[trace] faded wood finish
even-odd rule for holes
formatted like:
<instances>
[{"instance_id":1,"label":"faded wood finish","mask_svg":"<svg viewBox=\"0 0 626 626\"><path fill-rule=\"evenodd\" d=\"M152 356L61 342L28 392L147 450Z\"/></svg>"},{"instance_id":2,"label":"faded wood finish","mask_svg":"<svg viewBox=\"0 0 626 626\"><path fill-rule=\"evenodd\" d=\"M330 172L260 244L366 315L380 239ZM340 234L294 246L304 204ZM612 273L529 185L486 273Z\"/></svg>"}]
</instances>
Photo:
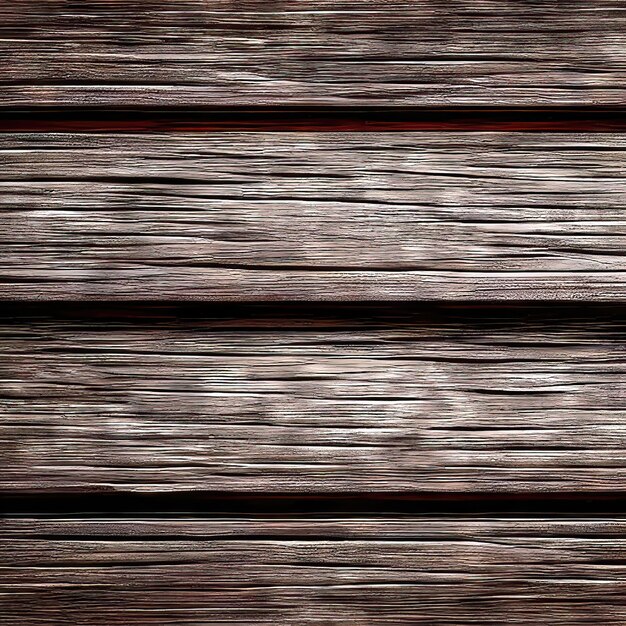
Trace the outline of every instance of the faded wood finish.
<instances>
[{"instance_id":1,"label":"faded wood finish","mask_svg":"<svg viewBox=\"0 0 626 626\"><path fill-rule=\"evenodd\" d=\"M9 134L0 137L0 234L3 299L32 300L377 300L626 300L626 223L623 206L626 189L626 140L620 134L416 133L246 133L118 135Z\"/></svg>"},{"instance_id":2,"label":"faded wood finish","mask_svg":"<svg viewBox=\"0 0 626 626\"><path fill-rule=\"evenodd\" d=\"M280 1L252 0L91 0L87 2L11 0L0 7L0 90L2 106L145 106L312 105L504 105L623 104L626 98L626 18L620 0L566 3L553 0L535 2L457 0L338 2L331 0Z\"/></svg>"},{"instance_id":3,"label":"faded wood finish","mask_svg":"<svg viewBox=\"0 0 626 626\"><path fill-rule=\"evenodd\" d=\"M7 626L197 626L241 624L264 626L491 626L541 624L623 626L626 622L626 229L626 144L622 108L626 100L626 5L618 0L586 2L250 0L16 0L0 5L0 493L9 512L0 521L0 622ZM556 301L582 303L580 310Z\"/></svg>"},{"instance_id":4,"label":"faded wood finish","mask_svg":"<svg viewBox=\"0 0 626 626\"><path fill-rule=\"evenodd\" d=\"M3 443L1 488L5 493L72 492L79 493L220 491L305 493L309 492L526 493L626 490L625 386L626 382L625 323L594 311L581 315L544 311L529 316L483 311L462 315L395 314L391 308L372 317L337 318L321 315L285 321L260 310L247 316L194 318L165 313L128 320L39 317L5 321L0 328L0 349L6 357L0 367L0 421Z\"/></svg>"},{"instance_id":5,"label":"faded wood finish","mask_svg":"<svg viewBox=\"0 0 626 626\"><path fill-rule=\"evenodd\" d=\"M424 624L454 626L546 623L571 626L593 623L611 626L621 626L626 619L625 523L623 519L508 519L472 518L312 520L134 520L121 523L109 520L8 520L2 525L8 539L0 545L2 572L0 605L6 626L73 624L77 626L140 626L158 624L280 624L291 625L338 624L365 626Z\"/></svg>"}]
</instances>

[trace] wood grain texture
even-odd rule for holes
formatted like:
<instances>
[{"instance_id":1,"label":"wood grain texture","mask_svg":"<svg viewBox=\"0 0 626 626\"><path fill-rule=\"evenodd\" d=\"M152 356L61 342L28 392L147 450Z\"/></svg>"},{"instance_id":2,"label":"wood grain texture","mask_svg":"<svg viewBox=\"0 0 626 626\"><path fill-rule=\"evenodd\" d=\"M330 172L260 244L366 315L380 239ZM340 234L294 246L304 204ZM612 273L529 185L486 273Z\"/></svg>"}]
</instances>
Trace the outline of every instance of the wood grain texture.
<instances>
[{"instance_id":1,"label":"wood grain texture","mask_svg":"<svg viewBox=\"0 0 626 626\"><path fill-rule=\"evenodd\" d=\"M123 135L63 134L12 134L0 136L0 276L4 286L0 298L22 300L433 300L626 300L626 223L622 204L626 189L626 138L616 134L417 133L217 133L205 136L178 134Z\"/></svg>"},{"instance_id":2,"label":"wood grain texture","mask_svg":"<svg viewBox=\"0 0 626 626\"><path fill-rule=\"evenodd\" d=\"M528 494L609 491L622 495L626 489L625 380L624 321L592 313L567 316L548 310L533 316L504 316L497 311L436 318L413 313L396 317L391 306L386 316L335 319L316 315L286 322L259 311L257 317L222 316L197 318L165 314L123 321L38 316L4 320L0 328L0 400L2 444L0 482L3 493L183 493L193 491L300 493L515 493Z\"/></svg>"},{"instance_id":3,"label":"wood grain texture","mask_svg":"<svg viewBox=\"0 0 626 626\"><path fill-rule=\"evenodd\" d=\"M626 97L626 20L620 0L526 2L481 0L375 1L370 2L322 0L268 2L264 0L212 0L91 0L87 2L12 0L0 8L0 86L3 106L57 105L110 106L198 105L215 106L274 104L363 105L510 105L623 104Z\"/></svg>"},{"instance_id":4,"label":"wood grain texture","mask_svg":"<svg viewBox=\"0 0 626 626\"><path fill-rule=\"evenodd\" d=\"M148 520L9 520L2 523L7 538L0 546L2 569L0 608L6 626L64 625L87 626L178 624L274 624L297 625L338 624L368 626L423 624L454 626L546 623L571 626L599 623L609 626L621 626L626 619L624 519L502 519L472 518L313 520L184 520L170 521Z\"/></svg>"}]
</instances>

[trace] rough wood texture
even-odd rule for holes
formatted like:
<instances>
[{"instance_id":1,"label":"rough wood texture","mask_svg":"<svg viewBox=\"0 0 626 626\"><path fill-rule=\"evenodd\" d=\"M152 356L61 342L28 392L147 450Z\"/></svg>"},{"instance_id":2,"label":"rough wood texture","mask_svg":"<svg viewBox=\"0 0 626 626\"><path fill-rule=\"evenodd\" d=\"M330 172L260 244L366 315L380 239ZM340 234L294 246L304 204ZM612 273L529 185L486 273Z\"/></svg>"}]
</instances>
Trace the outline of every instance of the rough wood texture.
<instances>
[{"instance_id":1,"label":"rough wood texture","mask_svg":"<svg viewBox=\"0 0 626 626\"><path fill-rule=\"evenodd\" d=\"M621 519L511 520L493 518L479 519L367 519L304 521L268 520L180 520L174 521L132 520L132 524L110 520L9 520L3 524L8 539L0 545L2 572L0 607L6 626L30 626L70 624L74 626L140 626L172 624L229 624L298 625L338 624L368 626L423 624L443 626L533 624L622 626L626 620L625 520ZM319 538L319 532L328 533L329 539Z\"/></svg>"},{"instance_id":2,"label":"rough wood texture","mask_svg":"<svg viewBox=\"0 0 626 626\"><path fill-rule=\"evenodd\" d=\"M626 622L626 326L619 303L626 303L626 140L621 109L626 101L626 6L618 0L564 3L559 1L241 0L16 0L0 5L0 416L0 492L9 511L0 522L0 622L7 626L331 626L492 626L537 624L623 626ZM543 306L507 309L503 301L544 302ZM553 301L584 301L586 310L558 308ZM466 303L403 305L398 300Z\"/></svg>"},{"instance_id":3,"label":"rough wood texture","mask_svg":"<svg viewBox=\"0 0 626 626\"><path fill-rule=\"evenodd\" d=\"M626 139L619 134L383 133L219 133L208 135L0 135L0 229L2 298L30 300L123 299L170 300L626 300L626 222L622 206L626 192Z\"/></svg>"},{"instance_id":4,"label":"rough wood texture","mask_svg":"<svg viewBox=\"0 0 626 626\"><path fill-rule=\"evenodd\" d=\"M620 0L597 0L592 3L549 0L534 2L475 0L381 1L352 1L318 0L270 2L263 0L94 0L88 2L13 0L0 7L0 87L3 106L40 105L204 105L219 106L273 104L502 105L623 104L626 98L626 18Z\"/></svg>"},{"instance_id":5,"label":"rough wood texture","mask_svg":"<svg viewBox=\"0 0 626 626\"><path fill-rule=\"evenodd\" d=\"M407 313L395 318L391 307L386 316L331 319L323 316L285 321L262 312L200 319L165 314L123 321L38 317L4 321L0 328L0 395L2 444L0 486L5 493L70 492L74 493L221 491L256 492L470 492L524 493L626 490L625 323L593 312L578 317L549 309L530 316L483 311L470 315L440 317Z\"/></svg>"}]
</instances>

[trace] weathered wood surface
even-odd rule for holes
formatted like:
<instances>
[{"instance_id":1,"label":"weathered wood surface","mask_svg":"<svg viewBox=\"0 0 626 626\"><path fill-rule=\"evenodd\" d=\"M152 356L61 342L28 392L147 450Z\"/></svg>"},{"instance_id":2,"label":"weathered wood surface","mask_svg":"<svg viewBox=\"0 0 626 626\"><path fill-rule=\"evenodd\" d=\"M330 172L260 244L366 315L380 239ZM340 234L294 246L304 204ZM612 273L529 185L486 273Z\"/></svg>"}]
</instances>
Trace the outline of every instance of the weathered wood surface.
<instances>
[{"instance_id":1,"label":"weathered wood surface","mask_svg":"<svg viewBox=\"0 0 626 626\"><path fill-rule=\"evenodd\" d=\"M481 311L472 316L394 316L392 307L386 316L336 319L315 315L286 323L260 310L243 317L195 318L165 314L127 320L39 317L3 320L0 330L0 425L2 436L0 486L4 493L72 492L76 493L222 491L304 493L309 492L524 493L626 490L625 322L592 312L582 315L544 312L528 317Z\"/></svg>"},{"instance_id":2,"label":"weathered wood surface","mask_svg":"<svg viewBox=\"0 0 626 626\"><path fill-rule=\"evenodd\" d=\"M542 2L490 1L351 1L318 0L271 2L264 0L211 0L91 0L87 2L13 0L0 6L0 92L2 105L118 105L206 105L223 107L232 105L287 104L488 105L623 104L626 98L626 17L620 0L597 0L592 3L546 0Z\"/></svg>"},{"instance_id":3,"label":"weathered wood surface","mask_svg":"<svg viewBox=\"0 0 626 626\"><path fill-rule=\"evenodd\" d=\"M418 133L216 133L203 136L179 134L125 135L0 135L0 272L4 286L0 298L31 300L130 299L163 300L626 300L626 223L623 206L626 189L626 138L617 134Z\"/></svg>"},{"instance_id":4,"label":"weathered wood surface","mask_svg":"<svg viewBox=\"0 0 626 626\"><path fill-rule=\"evenodd\" d=\"M412 520L359 518L350 520L232 520L132 520L132 524L110 520L9 520L2 524L7 538L0 546L2 569L0 607L6 626L73 624L77 626L140 626L158 624L282 624L289 625L340 624L366 626L429 624L444 626L548 623L569 626L592 624L620 626L626 621L625 521L621 519L569 520L473 518ZM329 539L319 538L319 532L328 532Z\"/></svg>"}]
</instances>

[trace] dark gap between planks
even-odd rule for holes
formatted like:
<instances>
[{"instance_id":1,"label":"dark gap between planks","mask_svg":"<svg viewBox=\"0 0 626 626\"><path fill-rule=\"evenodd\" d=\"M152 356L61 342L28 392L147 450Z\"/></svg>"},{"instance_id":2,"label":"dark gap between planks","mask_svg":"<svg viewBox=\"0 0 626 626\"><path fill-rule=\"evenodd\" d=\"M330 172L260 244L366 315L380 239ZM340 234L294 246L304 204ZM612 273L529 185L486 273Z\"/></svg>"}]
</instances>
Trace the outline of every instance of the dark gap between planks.
<instances>
[{"instance_id":1,"label":"dark gap between planks","mask_svg":"<svg viewBox=\"0 0 626 626\"><path fill-rule=\"evenodd\" d=\"M626 314L626 303L611 303L588 301L575 302L549 301L534 302L510 300L500 302L482 301L361 301L349 302L317 301L313 302L293 301L266 302L172 301L105 301L69 301L35 302L4 301L0 313L0 319L6 320L37 317L71 319L93 319L131 322L135 319L144 321L148 318L157 321L164 317L198 318L261 319L288 321L293 329L301 319L308 324L311 320L342 319L342 327L349 327L349 319L361 321L368 319L379 323L384 317L384 323L404 323L415 320L431 320L444 321L445 317L473 322L518 321L529 319L549 321L563 318L592 320L597 319L622 319Z\"/></svg>"},{"instance_id":2,"label":"dark gap between planks","mask_svg":"<svg viewBox=\"0 0 626 626\"><path fill-rule=\"evenodd\" d=\"M41 516L110 516L124 518L139 514L161 518L188 515L204 518L217 518L245 516L262 519L276 517L320 517L338 515L346 518L367 516L386 517L443 515L523 517L542 515L558 517L581 516L591 518L612 515L626 515L626 495L603 491L593 492L545 492L540 494L482 493L462 492L449 494L433 493L408 494L404 493L338 493L334 494L314 493L249 493L189 491L172 493L29 493L21 492L4 496L3 509L0 517Z\"/></svg>"},{"instance_id":3,"label":"dark gap between planks","mask_svg":"<svg viewBox=\"0 0 626 626\"><path fill-rule=\"evenodd\" d=\"M128 108L42 108L24 109L0 109L0 133L31 132L84 132L107 133L178 132L240 132L245 131L300 132L463 131L537 132L624 132L626 128L626 109L599 107L494 108L488 107L454 108L344 107L331 108L287 107L179 108L132 109Z\"/></svg>"}]
</instances>

